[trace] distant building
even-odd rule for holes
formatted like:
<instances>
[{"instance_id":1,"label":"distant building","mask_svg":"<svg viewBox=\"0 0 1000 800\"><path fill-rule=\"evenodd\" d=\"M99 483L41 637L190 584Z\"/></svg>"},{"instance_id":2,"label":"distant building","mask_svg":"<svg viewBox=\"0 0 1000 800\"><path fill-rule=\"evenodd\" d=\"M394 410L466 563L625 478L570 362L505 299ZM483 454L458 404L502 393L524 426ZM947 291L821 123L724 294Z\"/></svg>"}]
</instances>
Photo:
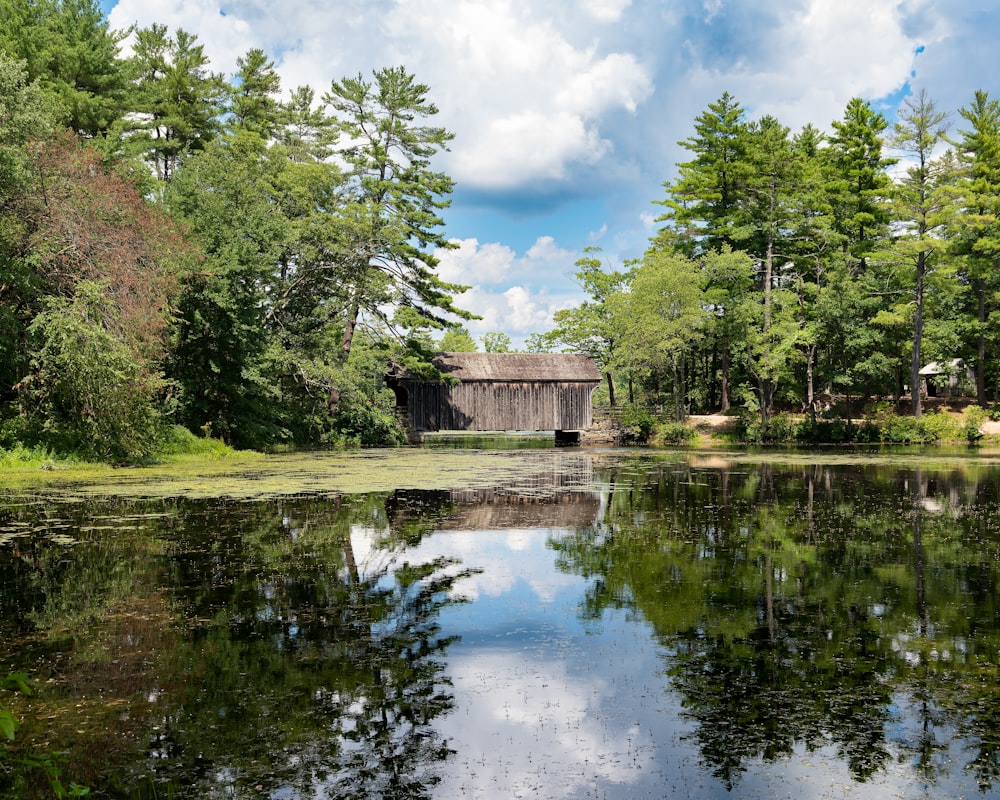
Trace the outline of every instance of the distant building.
<instances>
[{"instance_id":1,"label":"distant building","mask_svg":"<svg viewBox=\"0 0 1000 800\"><path fill-rule=\"evenodd\" d=\"M966 366L963 359L957 358L942 362L930 362L919 371L921 378L920 392L925 396L949 398L959 396L971 396L976 394L975 385L975 376L973 370Z\"/></svg>"}]
</instances>

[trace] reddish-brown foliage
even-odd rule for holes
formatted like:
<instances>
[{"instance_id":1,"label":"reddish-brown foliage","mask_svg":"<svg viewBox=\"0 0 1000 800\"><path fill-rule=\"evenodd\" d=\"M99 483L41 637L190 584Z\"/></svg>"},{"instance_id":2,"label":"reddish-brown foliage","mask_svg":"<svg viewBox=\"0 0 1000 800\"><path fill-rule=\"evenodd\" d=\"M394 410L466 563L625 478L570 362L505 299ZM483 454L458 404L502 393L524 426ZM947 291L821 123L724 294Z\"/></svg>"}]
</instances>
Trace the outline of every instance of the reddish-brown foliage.
<instances>
[{"instance_id":1,"label":"reddish-brown foliage","mask_svg":"<svg viewBox=\"0 0 1000 800\"><path fill-rule=\"evenodd\" d=\"M103 166L99 155L80 141L73 133L67 132L41 143L36 152L34 188L25 203L28 214L28 249L34 253L36 266L54 294L71 297L80 281L89 280L105 283L115 314L104 323L149 356L159 347L166 321L169 301L176 288L178 266L187 246L174 221L143 198L131 183Z\"/></svg>"}]
</instances>

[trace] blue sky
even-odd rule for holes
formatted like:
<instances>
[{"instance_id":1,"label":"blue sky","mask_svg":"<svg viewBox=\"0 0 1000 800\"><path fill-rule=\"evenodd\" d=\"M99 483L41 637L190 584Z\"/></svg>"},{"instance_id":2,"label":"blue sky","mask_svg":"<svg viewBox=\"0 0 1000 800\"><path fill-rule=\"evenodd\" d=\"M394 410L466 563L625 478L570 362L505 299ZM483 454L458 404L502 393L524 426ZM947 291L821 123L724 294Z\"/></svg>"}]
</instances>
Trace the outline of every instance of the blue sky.
<instances>
[{"instance_id":1,"label":"blue sky","mask_svg":"<svg viewBox=\"0 0 1000 800\"><path fill-rule=\"evenodd\" d=\"M189 0L102 0L113 28L161 23L197 34L217 71L231 75L237 57L259 46L276 62L286 91L308 83L321 95L332 80L402 64L428 86L440 112L436 121L457 135L450 150L435 164L458 182L451 207L445 212L447 234L461 246L442 255L441 276L473 287L458 303L485 318L468 326L475 337L500 329L519 345L528 334L550 328L552 313L582 299L572 275L585 247L598 245L610 267L640 256L647 245L662 188L686 153L677 143L691 136L694 117L728 90L753 118L770 113L794 130L809 122L826 130L854 96L869 100L890 117L908 92L925 88L941 109L952 111L969 103L978 88L1000 97L1000 5L988 0L600 0Z\"/></svg>"}]
</instances>

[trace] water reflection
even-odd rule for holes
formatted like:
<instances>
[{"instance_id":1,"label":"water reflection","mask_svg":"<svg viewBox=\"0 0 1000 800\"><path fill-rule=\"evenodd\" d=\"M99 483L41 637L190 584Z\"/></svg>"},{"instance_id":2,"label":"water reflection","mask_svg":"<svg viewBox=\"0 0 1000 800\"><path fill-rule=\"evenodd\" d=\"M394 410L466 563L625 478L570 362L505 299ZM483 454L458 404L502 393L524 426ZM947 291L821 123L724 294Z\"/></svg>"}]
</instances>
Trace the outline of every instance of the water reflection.
<instances>
[{"instance_id":1,"label":"water reflection","mask_svg":"<svg viewBox=\"0 0 1000 800\"><path fill-rule=\"evenodd\" d=\"M524 486L298 497L259 502L166 500L45 503L13 495L0 506L0 670L29 670L43 691L15 708L26 722L6 764L31 743L69 750L68 773L106 797L665 797L769 797L793 792L824 796L1000 795L1000 606L997 602L1000 526L996 471L947 467L755 463L743 456L597 452L542 459ZM0 795L45 796L39 775L0 769Z\"/></svg>"},{"instance_id":2,"label":"water reflection","mask_svg":"<svg viewBox=\"0 0 1000 800\"><path fill-rule=\"evenodd\" d=\"M454 637L440 631L440 610L459 601L451 588L465 572L441 557L417 564L397 560L399 545L385 523L382 498L364 497L345 500L297 500L260 504L178 503L139 535L129 536L128 525L76 526L73 548L58 548L37 538L31 548L7 548L1 560L3 621L33 653L58 651L58 662L51 666L4 647L3 666L29 669L40 680L56 679L59 688L47 693L46 708L58 719L73 714L80 733L68 771L113 796L307 796L330 791L335 797L426 797L436 782L435 767L450 751L432 724L453 702L443 673L444 656ZM50 735L44 722L25 725L26 742ZM36 509L23 508L9 512L27 523ZM127 682L120 665L130 664ZM98 702L79 703L97 693Z\"/></svg>"},{"instance_id":3,"label":"water reflection","mask_svg":"<svg viewBox=\"0 0 1000 800\"><path fill-rule=\"evenodd\" d=\"M797 753L834 749L859 783L885 771L893 758L913 764L912 782L956 784L965 777L948 766L959 762L983 791L993 790L997 774L997 718L989 711L997 701L996 528L996 480L968 481L961 474L806 467L794 470L766 464L742 473L677 465L629 477L600 526L556 541L563 567L596 578L585 603L587 616L599 619L608 608L633 608L651 623L668 652L665 661L706 767L730 790L756 762L781 762ZM958 761L955 743L968 754Z\"/></svg>"}]
</instances>

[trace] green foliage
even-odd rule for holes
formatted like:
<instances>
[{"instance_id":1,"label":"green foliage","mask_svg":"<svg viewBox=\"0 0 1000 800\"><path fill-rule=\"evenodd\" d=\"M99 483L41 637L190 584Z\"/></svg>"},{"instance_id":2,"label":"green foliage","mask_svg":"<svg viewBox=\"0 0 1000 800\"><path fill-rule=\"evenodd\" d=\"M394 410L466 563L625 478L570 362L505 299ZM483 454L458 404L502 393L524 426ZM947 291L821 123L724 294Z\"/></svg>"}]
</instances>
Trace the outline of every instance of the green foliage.
<instances>
[{"instance_id":1,"label":"green foliage","mask_svg":"<svg viewBox=\"0 0 1000 800\"><path fill-rule=\"evenodd\" d=\"M378 320L386 303L409 307L435 325L446 324L444 314L466 319L473 315L454 306L453 294L468 288L442 281L434 271L438 263L433 249L455 247L443 232L440 213L448 204L453 182L446 174L431 169L431 157L448 146L454 135L442 128L422 123L437 114L438 108L428 100L429 86L420 83L401 66L376 70L371 83L361 76L334 81L324 99L334 113L334 123L346 142L340 154L348 164L345 217L352 222L344 237L340 285L346 297L344 332L341 347L341 362L349 359L355 327L363 312Z\"/></svg>"},{"instance_id":2,"label":"green foliage","mask_svg":"<svg viewBox=\"0 0 1000 800\"><path fill-rule=\"evenodd\" d=\"M106 321L114 316L114 310L106 296L106 286L84 281L71 301L55 299L50 301L48 310L38 315L28 331L36 342L29 376L22 381L22 401L29 428L41 442L57 450L76 453L90 459L133 462L147 457L155 450L161 423L157 400L164 385L129 345L117 337Z\"/></svg>"},{"instance_id":3,"label":"green foliage","mask_svg":"<svg viewBox=\"0 0 1000 800\"><path fill-rule=\"evenodd\" d=\"M673 421L655 422L650 434L650 442L654 444L661 444L678 445L687 443L696 438L698 434L693 427L682 422Z\"/></svg>"},{"instance_id":4,"label":"green foliage","mask_svg":"<svg viewBox=\"0 0 1000 800\"><path fill-rule=\"evenodd\" d=\"M880 425L880 435L881 441L890 443L913 444L928 443L933 441L922 424L921 419L910 416L891 415Z\"/></svg>"},{"instance_id":5,"label":"green foliage","mask_svg":"<svg viewBox=\"0 0 1000 800\"><path fill-rule=\"evenodd\" d=\"M111 31L98 0L0 0L0 50L24 62L30 80L36 80L59 108L60 122L75 131L91 136L106 133L126 109L126 81L124 63L117 57L123 33Z\"/></svg>"},{"instance_id":6,"label":"green foliage","mask_svg":"<svg viewBox=\"0 0 1000 800\"><path fill-rule=\"evenodd\" d=\"M405 443L405 432L395 414L395 394L384 387L372 393L370 376L354 373L349 370L344 372L343 389L334 416L337 444L393 446Z\"/></svg>"},{"instance_id":7,"label":"green foliage","mask_svg":"<svg viewBox=\"0 0 1000 800\"><path fill-rule=\"evenodd\" d=\"M180 29L170 36L166 25L154 23L150 28L136 30L133 54L125 66L133 82L131 114L122 122L123 141L128 149L139 153L150 164L160 182L168 182L174 178L184 157L201 149L217 135L225 92L222 77L208 70L209 60L195 34Z\"/></svg>"},{"instance_id":8,"label":"green foliage","mask_svg":"<svg viewBox=\"0 0 1000 800\"><path fill-rule=\"evenodd\" d=\"M890 415L880 424L880 437L883 442L909 444L922 444L940 441L959 441L965 438L962 423L941 412L930 412L919 417Z\"/></svg>"},{"instance_id":9,"label":"green foliage","mask_svg":"<svg viewBox=\"0 0 1000 800\"><path fill-rule=\"evenodd\" d=\"M30 447L19 442L7 447L0 447L0 470L23 469L51 469L58 461L72 463L75 459L62 454L57 455L54 451L47 447L41 446Z\"/></svg>"},{"instance_id":10,"label":"green foliage","mask_svg":"<svg viewBox=\"0 0 1000 800\"><path fill-rule=\"evenodd\" d=\"M624 439L626 443L637 444L648 442L651 434L657 422L656 418L646 407L635 404L624 404L621 409L619 420L621 425Z\"/></svg>"},{"instance_id":11,"label":"green foliage","mask_svg":"<svg viewBox=\"0 0 1000 800\"><path fill-rule=\"evenodd\" d=\"M42 281L33 266L24 245L29 215L22 201L29 191L35 173L33 168L35 148L28 144L36 137L46 137L54 127L54 107L37 82L29 82L23 64L13 60L0 46L0 197L4 198L0 206L0 400L10 400L11 389L27 370L28 352L24 345L25 330L38 306Z\"/></svg>"},{"instance_id":12,"label":"green foliage","mask_svg":"<svg viewBox=\"0 0 1000 800\"><path fill-rule=\"evenodd\" d=\"M269 61L263 50L253 47L246 55L237 59L238 72L235 79L236 85L230 89L230 111L232 115L231 125L234 129L254 132L266 141L277 132L280 121L280 105L278 99L280 80L273 61Z\"/></svg>"},{"instance_id":13,"label":"green foliage","mask_svg":"<svg viewBox=\"0 0 1000 800\"><path fill-rule=\"evenodd\" d=\"M960 421L945 412L941 411L924 414L920 418L920 422L930 441L958 441L964 439L963 425Z\"/></svg>"},{"instance_id":14,"label":"green foliage","mask_svg":"<svg viewBox=\"0 0 1000 800\"><path fill-rule=\"evenodd\" d=\"M202 436L197 436L186 428L180 425L170 425L165 427L156 451L156 456L196 456L204 458L222 458L230 456L234 453L233 449L220 440Z\"/></svg>"},{"instance_id":15,"label":"green foliage","mask_svg":"<svg viewBox=\"0 0 1000 800\"><path fill-rule=\"evenodd\" d=\"M779 413L771 417L767 431L767 440L775 442L791 442L798 438L800 434L800 430L801 420L795 418L791 415L787 413Z\"/></svg>"},{"instance_id":16,"label":"green foliage","mask_svg":"<svg viewBox=\"0 0 1000 800\"><path fill-rule=\"evenodd\" d=\"M978 406L969 406L965 411L963 418L962 426L965 439L971 444L978 442L984 435L982 429L983 425L987 418L987 414L985 410Z\"/></svg>"},{"instance_id":17,"label":"green foliage","mask_svg":"<svg viewBox=\"0 0 1000 800\"><path fill-rule=\"evenodd\" d=\"M504 353L511 352L511 341L509 336L502 332L488 332L480 338L483 344L484 352L491 353Z\"/></svg>"},{"instance_id":18,"label":"green foliage","mask_svg":"<svg viewBox=\"0 0 1000 800\"><path fill-rule=\"evenodd\" d=\"M670 242L675 235L678 247L689 256L734 245L741 235L737 228L737 214L742 197L741 188L748 173L746 160L747 140L743 108L733 96L725 93L694 120L694 135L680 144L694 154L692 160L677 165L679 175L675 183L667 185L668 197L660 202L667 210L660 220L668 223L668 227L660 234L661 243Z\"/></svg>"},{"instance_id":19,"label":"green foliage","mask_svg":"<svg viewBox=\"0 0 1000 800\"><path fill-rule=\"evenodd\" d=\"M167 197L171 210L190 224L207 256L202 268L184 276L172 330L171 352L167 365L168 376L181 388L179 420L193 431L210 424L212 433L239 447L258 447L288 437L272 411L281 396L277 380L270 372L270 338L265 322L267 294L289 235L289 222L272 206L273 182L280 165L271 159L259 138L248 134L226 143L214 143L189 161L171 185Z\"/></svg>"},{"instance_id":20,"label":"green foliage","mask_svg":"<svg viewBox=\"0 0 1000 800\"><path fill-rule=\"evenodd\" d=\"M686 413L684 399L685 389L684 357L687 350L702 339L707 318L701 278L696 262L680 254L654 250L649 253L632 276L630 292L613 298L610 305L620 334L619 362L624 368L639 371L640 365L669 376L671 380L674 418L682 422Z\"/></svg>"},{"instance_id":21,"label":"green foliage","mask_svg":"<svg viewBox=\"0 0 1000 800\"><path fill-rule=\"evenodd\" d=\"M547 333L535 335L527 343L529 352L547 352L560 346L571 352L586 354L592 358L605 375L610 404L614 406L616 402L613 372L619 364L617 349L622 338L621 322L613 315L631 275L627 273L607 269L598 256L601 252L599 248L591 246L584 249L585 256L576 261L576 279L588 298L577 307L557 310L553 316L555 327Z\"/></svg>"},{"instance_id":22,"label":"green foliage","mask_svg":"<svg viewBox=\"0 0 1000 800\"><path fill-rule=\"evenodd\" d=\"M229 85L213 71L197 35L158 24L137 31L131 56L117 57L123 33L111 32L96 0L0 0L0 331L0 397L5 419L0 447L74 448L87 458L142 459L155 449L162 412L192 431L206 430L241 448L398 439L392 413L370 366L351 364L355 340L402 343L420 360L439 330L444 350L472 350L477 345L455 321L472 317L454 304L463 287L440 280L436 252L451 245L442 226L454 182L433 165L454 135L431 123L437 112L428 88L400 66L333 81L320 100L310 86L296 87L285 101L274 61L255 47L240 57ZM894 128L867 102L854 97L826 136L810 124L795 134L770 115L752 120L728 91L695 118L675 180L664 186L662 227L641 262L613 270L593 247L576 262L584 303L555 313L553 330L528 337L527 350L586 352L606 378L599 392L615 405L617 385L628 385L629 400L657 404L671 397L674 415L729 409L736 386L752 387L758 420L743 430L752 440L874 435L883 425L816 424L791 435L772 409L828 390L849 398L902 396L924 360L961 357L976 367L980 406L997 393L1000 367L992 355L1000 346L1000 106L983 91L960 114L967 127L941 157L945 119L923 95L906 101ZM79 307L78 284L102 281L114 310L71 337L55 318L62 308ZM154 232L173 228L144 198L154 198L189 228L192 250L173 297L180 244ZM113 411L70 402L96 374L127 390L113 394ZM62 122L98 143L105 165L55 131ZM892 420L888 435L910 439L954 433ZM510 350L509 337L496 331L483 340L489 352ZM168 355L162 359L161 333L166 307L173 312ZM54 368L87 363L91 378L59 376ZM908 159L892 177L889 144ZM22 416L8 411L20 399Z\"/></svg>"},{"instance_id":23,"label":"green foliage","mask_svg":"<svg viewBox=\"0 0 1000 800\"><path fill-rule=\"evenodd\" d=\"M448 328L441 338L438 344L438 349L443 352L477 352L477 346L475 341L464 326L458 325L453 325Z\"/></svg>"}]
</instances>

